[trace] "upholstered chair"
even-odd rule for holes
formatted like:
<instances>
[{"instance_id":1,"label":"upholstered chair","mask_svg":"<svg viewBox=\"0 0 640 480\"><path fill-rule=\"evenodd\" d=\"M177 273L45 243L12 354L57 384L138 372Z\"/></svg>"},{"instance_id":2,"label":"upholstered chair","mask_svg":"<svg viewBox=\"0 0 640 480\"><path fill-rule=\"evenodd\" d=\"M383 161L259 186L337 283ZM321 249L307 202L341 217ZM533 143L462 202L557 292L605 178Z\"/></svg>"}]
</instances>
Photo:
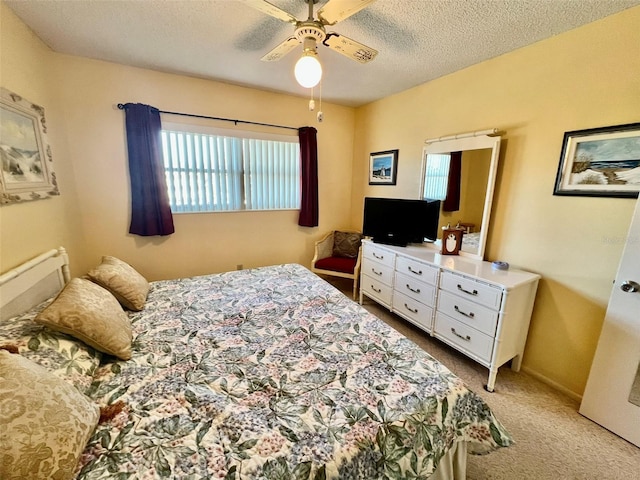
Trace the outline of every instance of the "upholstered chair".
<instances>
[{"instance_id":1,"label":"upholstered chair","mask_svg":"<svg viewBox=\"0 0 640 480\"><path fill-rule=\"evenodd\" d=\"M315 251L313 259L311 263L311 270L317 274L345 278L353 280L353 297L355 301L357 296L362 252L361 242L363 237L360 232L350 231L332 231L315 243Z\"/></svg>"}]
</instances>

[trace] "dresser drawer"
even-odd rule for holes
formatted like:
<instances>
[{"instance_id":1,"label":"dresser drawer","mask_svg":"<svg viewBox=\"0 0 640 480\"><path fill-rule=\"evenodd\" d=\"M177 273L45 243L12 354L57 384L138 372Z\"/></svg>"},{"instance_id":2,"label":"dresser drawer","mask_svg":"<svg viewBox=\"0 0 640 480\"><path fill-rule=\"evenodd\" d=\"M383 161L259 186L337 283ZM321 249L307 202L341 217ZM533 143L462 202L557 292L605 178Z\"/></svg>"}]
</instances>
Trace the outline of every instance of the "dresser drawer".
<instances>
[{"instance_id":1,"label":"dresser drawer","mask_svg":"<svg viewBox=\"0 0 640 480\"><path fill-rule=\"evenodd\" d=\"M396 254L388 250L380 248L374 245L369 244L365 244L364 249L363 255L365 259L370 259L380 264L388 266L393 268L395 261Z\"/></svg>"},{"instance_id":2,"label":"dresser drawer","mask_svg":"<svg viewBox=\"0 0 640 480\"><path fill-rule=\"evenodd\" d=\"M449 271L443 271L441 277L440 284L440 288L453 293L462 297L494 309L499 310L502 297L502 289L489 285L481 283L469 278L458 275Z\"/></svg>"},{"instance_id":3,"label":"dresser drawer","mask_svg":"<svg viewBox=\"0 0 640 480\"><path fill-rule=\"evenodd\" d=\"M486 364L490 364L492 354L494 338L489 336L454 319L438 311L436 314L434 331L436 336L444 339L467 354Z\"/></svg>"},{"instance_id":4,"label":"dresser drawer","mask_svg":"<svg viewBox=\"0 0 640 480\"><path fill-rule=\"evenodd\" d=\"M393 284L394 271L392 267L373 261L370 259L365 259L361 268L362 274L378 280L383 283L390 286Z\"/></svg>"},{"instance_id":5,"label":"dresser drawer","mask_svg":"<svg viewBox=\"0 0 640 480\"><path fill-rule=\"evenodd\" d=\"M361 289L365 294L378 300L387 306L391 306L392 292L392 288L389 284L382 283L379 279L373 278L367 275L363 275L361 278Z\"/></svg>"},{"instance_id":6,"label":"dresser drawer","mask_svg":"<svg viewBox=\"0 0 640 480\"><path fill-rule=\"evenodd\" d=\"M433 285L437 285L438 273L439 269L437 267L402 256L398 256L396 263L396 271L419 280Z\"/></svg>"},{"instance_id":7,"label":"dresser drawer","mask_svg":"<svg viewBox=\"0 0 640 480\"><path fill-rule=\"evenodd\" d=\"M458 296L441 290L439 294L437 310L443 313L488 335L495 336L497 322L498 320L498 312Z\"/></svg>"},{"instance_id":8,"label":"dresser drawer","mask_svg":"<svg viewBox=\"0 0 640 480\"><path fill-rule=\"evenodd\" d=\"M393 311L408 318L422 327L427 331L431 331L432 325L433 309L414 299L406 295L394 291L393 302Z\"/></svg>"},{"instance_id":9,"label":"dresser drawer","mask_svg":"<svg viewBox=\"0 0 640 480\"><path fill-rule=\"evenodd\" d=\"M396 272L394 284L394 291L408 296L428 306L435 306L435 299L436 287L423 282L415 278Z\"/></svg>"}]
</instances>

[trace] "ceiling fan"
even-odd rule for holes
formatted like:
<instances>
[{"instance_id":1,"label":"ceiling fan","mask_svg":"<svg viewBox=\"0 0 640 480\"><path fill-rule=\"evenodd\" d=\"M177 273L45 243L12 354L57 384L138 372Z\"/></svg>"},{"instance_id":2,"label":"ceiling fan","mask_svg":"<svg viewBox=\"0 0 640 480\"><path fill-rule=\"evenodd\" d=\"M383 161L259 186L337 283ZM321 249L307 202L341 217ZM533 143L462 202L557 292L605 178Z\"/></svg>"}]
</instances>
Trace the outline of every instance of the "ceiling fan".
<instances>
[{"instance_id":1,"label":"ceiling fan","mask_svg":"<svg viewBox=\"0 0 640 480\"><path fill-rule=\"evenodd\" d=\"M326 32L325 27L334 25L363 9L376 0L329 0L317 13L317 19L313 16L313 6L320 0L303 0L309 6L309 14L307 20L298 20L292 15L265 0L240 0L244 3L264 13L294 25L295 29L293 36L289 37L261 58L262 61L277 61L296 48L299 44L303 43L303 53L296 65L295 73L297 81L304 87L311 88L318 84L322 75L322 69L317 57L316 47L319 43L362 64L372 61L378 52L374 49L349 38L334 32Z\"/></svg>"}]
</instances>

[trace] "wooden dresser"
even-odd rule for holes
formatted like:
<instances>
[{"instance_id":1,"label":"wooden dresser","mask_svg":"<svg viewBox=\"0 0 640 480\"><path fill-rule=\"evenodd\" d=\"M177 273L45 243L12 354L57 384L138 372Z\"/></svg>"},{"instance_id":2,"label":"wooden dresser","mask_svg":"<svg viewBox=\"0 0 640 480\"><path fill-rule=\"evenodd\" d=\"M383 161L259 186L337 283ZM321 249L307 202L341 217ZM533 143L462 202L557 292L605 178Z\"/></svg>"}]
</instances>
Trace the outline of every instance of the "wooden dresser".
<instances>
[{"instance_id":1,"label":"wooden dresser","mask_svg":"<svg viewBox=\"0 0 640 480\"><path fill-rule=\"evenodd\" d=\"M493 392L499 367L511 360L511 368L517 372L520 368L539 279L539 275L517 269L501 270L494 268L491 263L460 256L445 256L429 246L416 246L400 247L378 244L365 240L363 246L360 299L362 305L364 295L368 297L468 356L489 369L489 375L486 389Z\"/></svg>"}]
</instances>

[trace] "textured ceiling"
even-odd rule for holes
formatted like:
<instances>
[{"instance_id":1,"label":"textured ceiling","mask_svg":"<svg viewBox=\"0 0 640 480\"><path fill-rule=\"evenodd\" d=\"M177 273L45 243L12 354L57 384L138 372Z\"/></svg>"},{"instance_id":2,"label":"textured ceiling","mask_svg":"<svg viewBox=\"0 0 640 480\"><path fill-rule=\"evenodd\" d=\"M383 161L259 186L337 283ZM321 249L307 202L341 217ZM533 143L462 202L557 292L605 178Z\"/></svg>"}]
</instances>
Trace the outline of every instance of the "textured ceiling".
<instances>
[{"instance_id":1,"label":"textured ceiling","mask_svg":"<svg viewBox=\"0 0 640 480\"><path fill-rule=\"evenodd\" d=\"M294 32L292 25L268 16L236 0L3 0L54 51L161 71L176 73L308 97L308 91L297 85L293 76L293 66L302 51L301 46L277 62L262 62L260 58ZM349 37L380 51L372 62L362 65L322 46L317 48L325 72L322 84L323 100L351 106L358 106L387 96L640 4L640 0L377 0L365 9L327 29ZM303 0L270 0L273 4L302 20L307 18L308 8ZM313 11L327 2L320 0Z\"/></svg>"}]
</instances>

